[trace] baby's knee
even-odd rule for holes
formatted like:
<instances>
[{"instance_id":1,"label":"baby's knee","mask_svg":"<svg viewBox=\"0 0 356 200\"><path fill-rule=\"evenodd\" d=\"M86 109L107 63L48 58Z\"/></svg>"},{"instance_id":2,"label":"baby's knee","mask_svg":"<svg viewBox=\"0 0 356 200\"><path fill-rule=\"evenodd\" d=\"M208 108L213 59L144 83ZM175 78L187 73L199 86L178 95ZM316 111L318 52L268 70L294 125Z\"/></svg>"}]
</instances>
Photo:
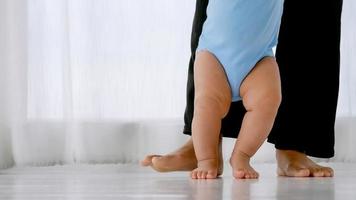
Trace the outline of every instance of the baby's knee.
<instances>
[{"instance_id":1,"label":"baby's knee","mask_svg":"<svg viewBox=\"0 0 356 200\"><path fill-rule=\"evenodd\" d=\"M282 101L282 94L278 91L266 91L254 97L251 97L243 102L246 108L246 110L258 110L259 112L263 112L267 114L273 114L273 115L277 114L280 105Z\"/></svg>"},{"instance_id":2,"label":"baby's knee","mask_svg":"<svg viewBox=\"0 0 356 200\"><path fill-rule=\"evenodd\" d=\"M219 117L224 118L227 114L229 110L231 102L231 99L222 96L209 94L196 94L194 100L194 113L202 112L212 114L218 115Z\"/></svg>"}]
</instances>

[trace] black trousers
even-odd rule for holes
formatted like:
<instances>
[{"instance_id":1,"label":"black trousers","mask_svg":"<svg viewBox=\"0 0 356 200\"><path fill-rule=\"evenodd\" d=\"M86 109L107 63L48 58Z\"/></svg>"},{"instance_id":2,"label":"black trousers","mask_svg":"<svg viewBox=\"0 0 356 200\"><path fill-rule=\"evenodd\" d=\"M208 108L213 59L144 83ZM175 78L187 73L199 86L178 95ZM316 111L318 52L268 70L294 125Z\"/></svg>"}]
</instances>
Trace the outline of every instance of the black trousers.
<instances>
[{"instance_id":1,"label":"black trousers","mask_svg":"<svg viewBox=\"0 0 356 200\"><path fill-rule=\"evenodd\" d=\"M342 7L342 0L307 1L285 0L284 9L276 53L276 57L280 70L282 86L282 101L272 130L268 138L268 142L273 143L277 149L286 149L299 151L315 157L328 158L334 156L334 130L339 84L341 15ZM191 55L188 73L186 107L184 117L185 123L183 133L190 135L194 109L194 91L193 66L195 58L195 52L205 19L208 0L197 0L191 36ZM221 132L224 137L237 138L242 120L246 111L241 101L231 103L229 112L222 122Z\"/></svg>"}]
</instances>

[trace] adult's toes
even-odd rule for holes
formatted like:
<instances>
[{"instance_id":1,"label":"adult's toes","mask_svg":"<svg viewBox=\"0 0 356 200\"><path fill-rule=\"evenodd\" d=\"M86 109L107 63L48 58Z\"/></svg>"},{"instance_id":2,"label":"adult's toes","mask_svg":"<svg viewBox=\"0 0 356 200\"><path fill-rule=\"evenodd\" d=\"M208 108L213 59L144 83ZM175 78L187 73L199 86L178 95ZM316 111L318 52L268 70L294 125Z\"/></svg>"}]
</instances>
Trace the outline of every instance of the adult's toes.
<instances>
[{"instance_id":1,"label":"adult's toes","mask_svg":"<svg viewBox=\"0 0 356 200\"><path fill-rule=\"evenodd\" d=\"M327 177L332 177L332 174L328 171L324 171L324 176Z\"/></svg>"},{"instance_id":2,"label":"adult's toes","mask_svg":"<svg viewBox=\"0 0 356 200\"><path fill-rule=\"evenodd\" d=\"M148 166L152 163L150 159L145 158L143 161L142 159L140 163L141 165L142 166Z\"/></svg>"},{"instance_id":3,"label":"adult's toes","mask_svg":"<svg viewBox=\"0 0 356 200\"><path fill-rule=\"evenodd\" d=\"M163 156L159 155L153 155L151 159L151 162L154 164L161 160L162 157L163 159Z\"/></svg>"},{"instance_id":4,"label":"adult's toes","mask_svg":"<svg viewBox=\"0 0 356 200\"><path fill-rule=\"evenodd\" d=\"M144 166L148 166L152 164L152 159L155 157L160 157L160 155L148 155L141 161L141 165Z\"/></svg>"},{"instance_id":5,"label":"adult's toes","mask_svg":"<svg viewBox=\"0 0 356 200\"><path fill-rule=\"evenodd\" d=\"M323 177L324 176L324 172L322 168L314 168L310 169L311 176L316 177Z\"/></svg>"},{"instance_id":6,"label":"adult's toes","mask_svg":"<svg viewBox=\"0 0 356 200\"><path fill-rule=\"evenodd\" d=\"M334 172L332 168L328 167L324 167L324 172L325 176L332 177L334 174Z\"/></svg>"},{"instance_id":7,"label":"adult's toes","mask_svg":"<svg viewBox=\"0 0 356 200\"><path fill-rule=\"evenodd\" d=\"M287 169L285 173L287 176L294 177L308 177L310 174L311 173L309 169L296 166L290 165Z\"/></svg>"}]
</instances>

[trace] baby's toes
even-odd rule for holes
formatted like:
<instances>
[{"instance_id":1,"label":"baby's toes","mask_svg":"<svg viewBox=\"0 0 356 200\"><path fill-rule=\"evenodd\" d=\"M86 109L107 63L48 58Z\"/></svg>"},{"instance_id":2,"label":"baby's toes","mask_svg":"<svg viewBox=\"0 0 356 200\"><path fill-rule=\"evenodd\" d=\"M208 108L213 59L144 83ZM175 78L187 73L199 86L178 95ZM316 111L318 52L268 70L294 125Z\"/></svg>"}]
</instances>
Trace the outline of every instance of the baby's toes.
<instances>
[{"instance_id":1,"label":"baby's toes","mask_svg":"<svg viewBox=\"0 0 356 200\"><path fill-rule=\"evenodd\" d=\"M246 179L250 179L254 177L253 176L251 172L247 172L246 174L245 172L245 177Z\"/></svg>"},{"instance_id":2,"label":"baby's toes","mask_svg":"<svg viewBox=\"0 0 356 200\"><path fill-rule=\"evenodd\" d=\"M248 176L249 174L249 179L255 179L256 178L256 174L252 171L249 171Z\"/></svg>"},{"instance_id":3,"label":"baby's toes","mask_svg":"<svg viewBox=\"0 0 356 200\"><path fill-rule=\"evenodd\" d=\"M254 179L258 178L258 176L257 172L252 171L250 174L252 179Z\"/></svg>"},{"instance_id":4,"label":"baby's toes","mask_svg":"<svg viewBox=\"0 0 356 200\"><path fill-rule=\"evenodd\" d=\"M209 179L213 179L217 178L217 171L211 170L210 169L207 173L206 178Z\"/></svg>"},{"instance_id":5,"label":"baby's toes","mask_svg":"<svg viewBox=\"0 0 356 200\"><path fill-rule=\"evenodd\" d=\"M202 171L201 176L202 179L206 179L208 172L206 171Z\"/></svg>"},{"instance_id":6,"label":"baby's toes","mask_svg":"<svg viewBox=\"0 0 356 200\"><path fill-rule=\"evenodd\" d=\"M235 173L237 175L234 177L241 179L254 179L258 178L258 173L257 173L253 171L244 170L240 170Z\"/></svg>"},{"instance_id":7,"label":"baby's toes","mask_svg":"<svg viewBox=\"0 0 356 200\"><path fill-rule=\"evenodd\" d=\"M191 173L191 178L193 179L197 179L198 178L197 174L197 170L193 170Z\"/></svg>"},{"instance_id":8,"label":"baby's toes","mask_svg":"<svg viewBox=\"0 0 356 200\"><path fill-rule=\"evenodd\" d=\"M248 172L250 179L254 179L257 178L257 172L251 169L252 170L248 170Z\"/></svg>"},{"instance_id":9,"label":"baby's toes","mask_svg":"<svg viewBox=\"0 0 356 200\"><path fill-rule=\"evenodd\" d=\"M254 172L255 178L259 178L259 173L258 172Z\"/></svg>"},{"instance_id":10,"label":"baby's toes","mask_svg":"<svg viewBox=\"0 0 356 200\"><path fill-rule=\"evenodd\" d=\"M234 177L240 179L246 178L245 177L246 174L244 170L236 170L234 173Z\"/></svg>"},{"instance_id":11,"label":"baby's toes","mask_svg":"<svg viewBox=\"0 0 356 200\"><path fill-rule=\"evenodd\" d=\"M203 171L202 170L198 170L197 175L198 179L202 179L202 175Z\"/></svg>"}]
</instances>

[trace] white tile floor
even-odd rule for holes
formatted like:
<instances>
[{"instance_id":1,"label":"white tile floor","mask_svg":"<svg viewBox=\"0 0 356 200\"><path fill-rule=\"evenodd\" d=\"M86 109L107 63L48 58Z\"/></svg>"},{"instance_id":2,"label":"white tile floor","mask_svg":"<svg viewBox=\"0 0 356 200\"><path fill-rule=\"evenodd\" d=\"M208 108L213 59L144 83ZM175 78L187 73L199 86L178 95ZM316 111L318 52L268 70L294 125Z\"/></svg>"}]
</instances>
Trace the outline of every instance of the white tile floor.
<instances>
[{"instance_id":1,"label":"white tile floor","mask_svg":"<svg viewBox=\"0 0 356 200\"><path fill-rule=\"evenodd\" d=\"M327 164L334 167L336 176L332 178L287 178L275 177L275 164L260 164L255 166L262 176L257 181L245 180L234 180L231 175L230 167L226 166L223 178L215 180L191 180L186 172L167 173L159 174L147 168L142 168L136 165L82 165L66 166L14 168L0 171L0 199L27 199L34 199L38 200L49 199L98 199L102 200L109 199L187 199L204 200L227 199L239 200L250 199L267 199L290 200L298 199L305 200L312 199L331 200L356 200L356 164Z\"/></svg>"}]
</instances>

